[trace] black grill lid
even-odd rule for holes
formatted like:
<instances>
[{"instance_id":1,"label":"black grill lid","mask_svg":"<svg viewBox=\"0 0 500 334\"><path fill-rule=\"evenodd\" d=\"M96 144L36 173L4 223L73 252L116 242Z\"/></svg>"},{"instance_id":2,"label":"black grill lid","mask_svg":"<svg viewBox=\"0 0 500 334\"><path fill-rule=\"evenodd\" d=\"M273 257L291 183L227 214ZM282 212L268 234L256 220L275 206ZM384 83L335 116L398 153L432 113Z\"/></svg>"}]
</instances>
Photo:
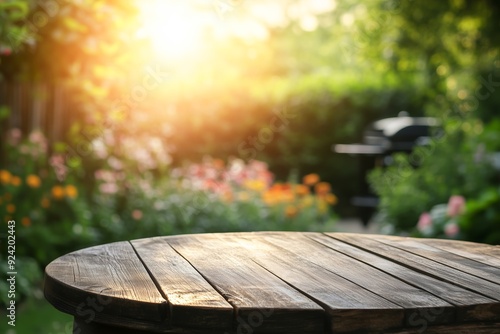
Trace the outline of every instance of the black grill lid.
<instances>
[{"instance_id":1,"label":"black grill lid","mask_svg":"<svg viewBox=\"0 0 500 334\"><path fill-rule=\"evenodd\" d=\"M430 129L439 125L437 119L430 117L418 117L401 116L383 119L376 121L370 125L364 134L364 143L360 144L339 144L334 146L334 151L338 153L375 155L399 151L411 151L414 146L419 142L423 142L430 137Z\"/></svg>"}]
</instances>

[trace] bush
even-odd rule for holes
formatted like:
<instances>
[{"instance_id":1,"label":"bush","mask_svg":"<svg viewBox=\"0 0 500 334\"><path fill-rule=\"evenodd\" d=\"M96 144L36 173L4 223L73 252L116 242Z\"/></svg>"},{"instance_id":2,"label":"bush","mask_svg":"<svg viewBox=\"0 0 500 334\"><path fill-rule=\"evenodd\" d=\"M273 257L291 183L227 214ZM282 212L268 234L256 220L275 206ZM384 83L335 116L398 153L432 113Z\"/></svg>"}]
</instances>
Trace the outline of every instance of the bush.
<instances>
[{"instance_id":1,"label":"bush","mask_svg":"<svg viewBox=\"0 0 500 334\"><path fill-rule=\"evenodd\" d=\"M302 183L295 182L275 183L266 163L254 160L248 163L234 158L227 164L221 160L206 158L202 164L191 164L175 169L170 169L168 153L161 149L154 138L122 138L119 146L112 137L96 138L91 144L93 154L84 161L78 159L64 160L66 145L58 144L54 153L49 153L45 137L37 131L23 139L19 130L11 130L7 139L7 159L10 163L0 171L0 215L7 221L16 220L16 256L21 258L19 265L26 264L23 273L27 286L40 279L43 267L57 257L80 248L102 243L161 235L213 232L268 230L322 230L331 228L336 216L330 210L337 200L328 183L321 182L317 174L308 175ZM29 294L27 289L19 289L19 299ZM6 290L5 279L0 284L0 292ZM6 266L6 259L1 259L0 265Z\"/></svg>"},{"instance_id":2,"label":"bush","mask_svg":"<svg viewBox=\"0 0 500 334\"><path fill-rule=\"evenodd\" d=\"M500 149L499 131L500 122L492 122L486 125L476 118L461 120L450 120L445 123L446 136L434 139L429 146L417 148L411 155L398 155L394 157L395 163L385 170L377 169L369 175L369 181L380 198L379 213L377 219L384 225L388 233L400 233L434 237L452 237L445 233L445 227L454 223L460 230L453 237L480 242L499 243L500 222L498 218L497 193L500 182L494 159L494 152ZM455 196L462 196L468 200L463 214L451 220L446 214L445 203ZM429 217L424 216L423 221L430 220L434 222L431 229L417 229L417 221L422 221L422 214L430 211ZM417 164L418 168L414 169L412 164Z\"/></svg>"}]
</instances>

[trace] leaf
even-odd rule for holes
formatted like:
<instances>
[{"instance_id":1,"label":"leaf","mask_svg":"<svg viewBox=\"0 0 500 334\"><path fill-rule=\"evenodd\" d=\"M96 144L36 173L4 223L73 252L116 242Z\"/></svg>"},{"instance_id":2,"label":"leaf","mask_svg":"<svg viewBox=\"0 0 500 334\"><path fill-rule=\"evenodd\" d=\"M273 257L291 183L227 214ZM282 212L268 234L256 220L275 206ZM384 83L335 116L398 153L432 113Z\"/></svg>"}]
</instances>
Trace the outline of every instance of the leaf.
<instances>
[{"instance_id":1,"label":"leaf","mask_svg":"<svg viewBox=\"0 0 500 334\"><path fill-rule=\"evenodd\" d=\"M0 120L8 118L10 114L10 108L6 106L0 106Z\"/></svg>"},{"instance_id":2,"label":"leaf","mask_svg":"<svg viewBox=\"0 0 500 334\"><path fill-rule=\"evenodd\" d=\"M63 22L64 25L71 30L81 32L85 32L88 30L87 26L86 26L73 18L69 17L64 17Z\"/></svg>"},{"instance_id":3,"label":"leaf","mask_svg":"<svg viewBox=\"0 0 500 334\"><path fill-rule=\"evenodd\" d=\"M0 12L7 12L11 21L16 21L21 20L25 18L29 12L29 6L27 2L21 1L17 1L13 2L0 2Z\"/></svg>"}]
</instances>

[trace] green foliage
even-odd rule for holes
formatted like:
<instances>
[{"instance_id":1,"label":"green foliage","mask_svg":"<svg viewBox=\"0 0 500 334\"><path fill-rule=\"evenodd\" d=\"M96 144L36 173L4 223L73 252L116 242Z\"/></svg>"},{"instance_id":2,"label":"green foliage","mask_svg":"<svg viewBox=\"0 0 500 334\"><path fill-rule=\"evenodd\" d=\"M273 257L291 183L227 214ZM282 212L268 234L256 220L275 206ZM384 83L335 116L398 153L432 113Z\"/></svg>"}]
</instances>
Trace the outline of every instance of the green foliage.
<instances>
[{"instance_id":1,"label":"green foliage","mask_svg":"<svg viewBox=\"0 0 500 334\"><path fill-rule=\"evenodd\" d=\"M460 218L460 226L462 233L466 236L468 240L493 244L500 244L500 187L490 187L483 190L483 191L478 197L468 201L464 215Z\"/></svg>"},{"instance_id":2,"label":"green foliage","mask_svg":"<svg viewBox=\"0 0 500 334\"><path fill-rule=\"evenodd\" d=\"M30 36L28 29L25 25L21 24L22 21L28 17L31 1L8 0L0 3L0 55L5 54L10 54L12 50L20 47Z\"/></svg>"},{"instance_id":3,"label":"green foliage","mask_svg":"<svg viewBox=\"0 0 500 334\"><path fill-rule=\"evenodd\" d=\"M499 228L494 194L496 190L491 189L492 184L499 184L498 173L492 166L492 153L498 149L498 125L493 123L483 129L483 123L476 119L448 121L445 125L446 133L443 137L434 139L429 146L417 148L410 156L400 155L394 157L395 164L384 170L379 169L372 172L369 178L372 186L381 199L379 220L392 227L393 232L416 232L416 224L422 212L431 211L432 207L441 203L446 203L451 195L460 195L465 197L468 201L466 214L459 222L462 237L468 240L484 242L498 242L495 236ZM442 236L443 230L439 229L430 235L437 237ZM412 164L417 164L418 168L414 169ZM439 221L445 221L439 217Z\"/></svg>"},{"instance_id":4,"label":"green foliage","mask_svg":"<svg viewBox=\"0 0 500 334\"><path fill-rule=\"evenodd\" d=\"M13 299L18 303L27 299L39 296L41 293L40 289L35 288L42 279L43 275L38 263L33 258L20 256L16 256L15 261L15 265L16 271L21 274L16 275L15 290L15 297L10 299L9 294L9 286L7 279L11 277L6 274L11 271L8 267L7 262L0 258L0 269L2 270L0 276L0 291L1 295L0 300L0 304L7 305L11 299Z\"/></svg>"},{"instance_id":5,"label":"green foliage","mask_svg":"<svg viewBox=\"0 0 500 334\"><path fill-rule=\"evenodd\" d=\"M330 210L337 200L330 190L330 186L313 176L314 181L307 184L289 183L275 185L266 164L256 161L246 164L240 160L234 160L227 166L220 160L209 160L199 165L190 165L174 171L169 166L169 158L158 143L157 138L147 136L131 138L120 136L120 143L108 133L101 141L95 140L90 143L87 159L79 164L70 166L62 154L60 144L58 150L49 156L46 138L39 132L34 132L24 139L19 130L13 129L7 136L7 159L10 163L0 170L0 215L4 221L15 221L16 251L16 267L22 274L18 280L19 301L30 295L29 287L41 279L40 272L50 261L66 253L92 245L152 236L191 233L264 230L329 230L336 218ZM0 292L6 290L4 279L0 286ZM5 266L7 259L2 257L0 265Z\"/></svg>"}]
</instances>

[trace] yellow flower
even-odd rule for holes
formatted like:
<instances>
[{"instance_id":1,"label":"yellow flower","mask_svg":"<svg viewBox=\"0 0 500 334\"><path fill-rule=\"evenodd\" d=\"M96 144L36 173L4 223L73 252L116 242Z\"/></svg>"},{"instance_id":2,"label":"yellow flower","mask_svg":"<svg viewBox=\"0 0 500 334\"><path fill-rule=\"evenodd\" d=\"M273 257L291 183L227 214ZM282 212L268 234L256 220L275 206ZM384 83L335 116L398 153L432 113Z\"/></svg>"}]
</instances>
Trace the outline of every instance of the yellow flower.
<instances>
[{"instance_id":1,"label":"yellow flower","mask_svg":"<svg viewBox=\"0 0 500 334\"><path fill-rule=\"evenodd\" d=\"M241 201L248 201L250 198L249 194L246 192L243 191L238 193L238 200Z\"/></svg>"},{"instance_id":2,"label":"yellow flower","mask_svg":"<svg viewBox=\"0 0 500 334\"><path fill-rule=\"evenodd\" d=\"M14 213L16 209L15 205L13 204L8 204L6 208L8 213Z\"/></svg>"},{"instance_id":3,"label":"yellow flower","mask_svg":"<svg viewBox=\"0 0 500 334\"><path fill-rule=\"evenodd\" d=\"M319 201L317 204L317 208L320 213L323 214L327 213L328 211L328 204L324 201Z\"/></svg>"},{"instance_id":4,"label":"yellow flower","mask_svg":"<svg viewBox=\"0 0 500 334\"><path fill-rule=\"evenodd\" d=\"M319 182L319 178L318 174L313 173L311 174L305 175L303 178L303 183L306 185L311 186Z\"/></svg>"},{"instance_id":5,"label":"yellow flower","mask_svg":"<svg viewBox=\"0 0 500 334\"><path fill-rule=\"evenodd\" d=\"M57 185L53 187L51 191L53 197L58 200L63 198L65 194L64 188L61 186Z\"/></svg>"},{"instance_id":6,"label":"yellow flower","mask_svg":"<svg viewBox=\"0 0 500 334\"><path fill-rule=\"evenodd\" d=\"M294 206L290 205L285 208L285 215L290 218L296 216L298 213L298 208Z\"/></svg>"},{"instance_id":7,"label":"yellow flower","mask_svg":"<svg viewBox=\"0 0 500 334\"><path fill-rule=\"evenodd\" d=\"M10 172L6 170L0 170L0 181L2 184L6 184L10 183L11 179L12 176Z\"/></svg>"},{"instance_id":8,"label":"yellow flower","mask_svg":"<svg viewBox=\"0 0 500 334\"><path fill-rule=\"evenodd\" d=\"M72 185L67 185L65 188L65 190L66 196L73 199L77 197L78 193L78 191L76 187Z\"/></svg>"},{"instance_id":9,"label":"yellow flower","mask_svg":"<svg viewBox=\"0 0 500 334\"><path fill-rule=\"evenodd\" d=\"M41 183L41 179L36 175L30 174L32 175L27 176L26 181L26 182L30 188L36 188L40 187Z\"/></svg>"},{"instance_id":10,"label":"yellow flower","mask_svg":"<svg viewBox=\"0 0 500 334\"><path fill-rule=\"evenodd\" d=\"M18 186L20 185L22 181L20 177L16 176L12 176L11 180L11 184L17 187Z\"/></svg>"},{"instance_id":11,"label":"yellow flower","mask_svg":"<svg viewBox=\"0 0 500 334\"><path fill-rule=\"evenodd\" d=\"M26 217L23 217L21 221L22 225L28 227L31 225L31 221L30 218Z\"/></svg>"},{"instance_id":12,"label":"yellow flower","mask_svg":"<svg viewBox=\"0 0 500 334\"><path fill-rule=\"evenodd\" d=\"M321 182L315 185L315 190L316 194L321 195L325 195L330 192L331 188L330 184L326 182Z\"/></svg>"},{"instance_id":13,"label":"yellow flower","mask_svg":"<svg viewBox=\"0 0 500 334\"><path fill-rule=\"evenodd\" d=\"M250 190L257 191L262 191L266 188L266 184L264 181L260 180L246 180L244 183L244 187Z\"/></svg>"},{"instance_id":14,"label":"yellow flower","mask_svg":"<svg viewBox=\"0 0 500 334\"><path fill-rule=\"evenodd\" d=\"M301 200L300 205L301 208L306 208L312 206L314 202L313 196L306 196Z\"/></svg>"},{"instance_id":15,"label":"yellow flower","mask_svg":"<svg viewBox=\"0 0 500 334\"><path fill-rule=\"evenodd\" d=\"M40 203L43 209L44 207L45 209L49 207L50 205L50 200L48 198L44 197L43 199L42 197L41 203Z\"/></svg>"}]
</instances>

